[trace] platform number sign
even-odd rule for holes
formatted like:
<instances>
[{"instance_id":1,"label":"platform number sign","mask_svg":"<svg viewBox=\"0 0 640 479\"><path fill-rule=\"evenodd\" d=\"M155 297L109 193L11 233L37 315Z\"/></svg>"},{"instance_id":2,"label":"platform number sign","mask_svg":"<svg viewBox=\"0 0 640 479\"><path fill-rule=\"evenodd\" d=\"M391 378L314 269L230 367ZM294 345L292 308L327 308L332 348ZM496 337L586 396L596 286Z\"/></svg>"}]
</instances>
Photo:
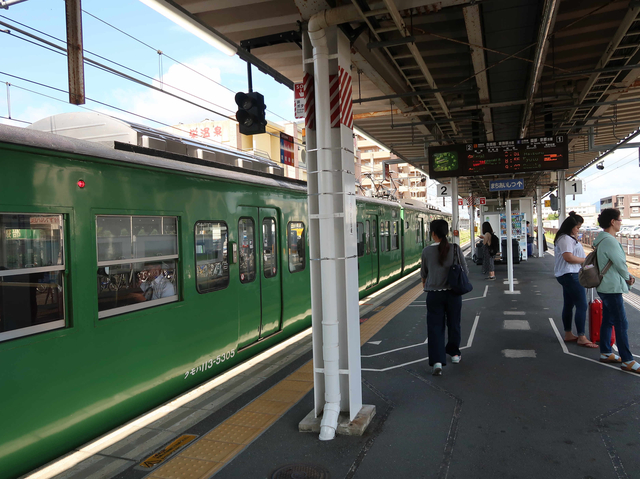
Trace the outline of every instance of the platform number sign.
<instances>
[{"instance_id":1,"label":"platform number sign","mask_svg":"<svg viewBox=\"0 0 640 479\"><path fill-rule=\"evenodd\" d=\"M582 194L583 192L583 187L582 180L578 179L574 179L576 180L569 180L565 182L565 191L566 195L571 195Z\"/></svg>"},{"instance_id":2,"label":"platform number sign","mask_svg":"<svg viewBox=\"0 0 640 479\"><path fill-rule=\"evenodd\" d=\"M451 195L451 185L449 184L438 184L437 187L437 197L450 197Z\"/></svg>"}]
</instances>

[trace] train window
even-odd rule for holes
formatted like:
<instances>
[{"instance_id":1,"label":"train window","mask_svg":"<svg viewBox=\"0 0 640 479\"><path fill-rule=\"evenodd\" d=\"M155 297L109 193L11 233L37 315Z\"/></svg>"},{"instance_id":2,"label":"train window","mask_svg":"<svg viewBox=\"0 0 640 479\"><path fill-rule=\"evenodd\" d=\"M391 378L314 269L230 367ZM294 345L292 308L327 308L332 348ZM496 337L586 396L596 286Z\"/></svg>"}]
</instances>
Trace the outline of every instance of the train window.
<instances>
[{"instance_id":1,"label":"train window","mask_svg":"<svg viewBox=\"0 0 640 479\"><path fill-rule=\"evenodd\" d=\"M399 234L398 221L394 221L392 225L393 228L391 240L391 250L395 250L399 248Z\"/></svg>"},{"instance_id":2,"label":"train window","mask_svg":"<svg viewBox=\"0 0 640 479\"><path fill-rule=\"evenodd\" d=\"M255 250L255 230L253 218L241 218L238 223L239 239L239 271L241 283L248 283L254 281L256 277Z\"/></svg>"},{"instance_id":3,"label":"train window","mask_svg":"<svg viewBox=\"0 0 640 479\"><path fill-rule=\"evenodd\" d=\"M381 252L385 252L389 250L389 221L383 221L380 225L381 230L380 233L380 246Z\"/></svg>"},{"instance_id":4,"label":"train window","mask_svg":"<svg viewBox=\"0 0 640 479\"><path fill-rule=\"evenodd\" d=\"M372 220L371 241L371 249L372 253L377 253L377 222L376 220Z\"/></svg>"},{"instance_id":5,"label":"train window","mask_svg":"<svg viewBox=\"0 0 640 479\"><path fill-rule=\"evenodd\" d=\"M0 214L0 342L11 339L65 327L64 292L64 225L62 215L16 214Z\"/></svg>"},{"instance_id":6,"label":"train window","mask_svg":"<svg viewBox=\"0 0 640 479\"><path fill-rule=\"evenodd\" d=\"M289 265L289 270L293 273L301 271L305 269L306 254L305 241L305 225L301 222L289 222L287 229Z\"/></svg>"},{"instance_id":7,"label":"train window","mask_svg":"<svg viewBox=\"0 0 640 479\"><path fill-rule=\"evenodd\" d=\"M365 251L365 243L364 224L361 222L357 222L357 255L358 257L362 257L364 255Z\"/></svg>"},{"instance_id":8,"label":"train window","mask_svg":"<svg viewBox=\"0 0 640 479\"><path fill-rule=\"evenodd\" d=\"M421 231L420 220L419 218L416 222L415 231L416 229L416 244L421 244L421 237L420 235Z\"/></svg>"},{"instance_id":9,"label":"train window","mask_svg":"<svg viewBox=\"0 0 640 479\"><path fill-rule=\"evenodd\" d=\"M365 223L365 230L366 240L365 245L366 243L366 254L370 254L370 222L368 219Z\"/></svg>"},{"instance_id":10,"label":"train window","mask_svg":"<svg viewBox=\"0 0 640 479\"><path fill-rule=\"evenodd\" d=\"M97 215L96 219L97 253L98 257L97 268L98 314L99 319L160 305L178 300L178 249L177 218L168 216Z\"/></svg>"},{"instance_id":11,"label":"train window","mask_svg":"<svg viewBox=\"0 0 640 479\"><path fill-rule=\"evenodd\" d=\"M196 284L198 293L205 293L226 288L229 283L228 238L228 230L227 225L223 222L206 221L196 222L195 229L196 277Z\"/></svg>"},{"instance_id":12,"label":"train window","mask_svg":"<svg viewBox=\"0 0 640 479\"><path fill-rule=\"evenodd\" d=\"M274 218L265 218L262 225L263 239L263 273L265 278L275 277L277 273L277 242L276 223Z\"/></svg>"}]
</instances>

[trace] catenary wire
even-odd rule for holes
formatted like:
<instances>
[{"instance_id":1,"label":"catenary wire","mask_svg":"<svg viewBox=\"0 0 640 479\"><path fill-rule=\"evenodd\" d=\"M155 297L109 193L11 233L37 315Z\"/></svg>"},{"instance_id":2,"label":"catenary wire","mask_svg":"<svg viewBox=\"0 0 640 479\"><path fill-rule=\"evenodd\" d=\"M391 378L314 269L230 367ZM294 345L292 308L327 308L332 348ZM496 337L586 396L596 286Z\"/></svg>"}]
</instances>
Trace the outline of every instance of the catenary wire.
<instances>
[{"instance_id":1,"label":"catenary wire","mask_svg":"<svg viewBox=\"0 0 640 479\"><path fill-rule=\"evenodd\" d=\"M231 117L209 109L159 88L141 81L123 73L87 58L84 59L95 68L100 69L107 72L149 88L154 89L162 93L169 95L198 107L202 108L225 118L235 121L235 119ZM64 56L66 56L66 52L55 50L58 49L65 50L61 47L50 43L43 39L38 40L49 43L54 48L50 48L27 39L14 35L10 32L5 32L16 38L46 49ZM148 78L153 79L152 77L120 64L107 58L89 51L87 51L91 54L129 70ZM212 103L205 99L200 98L176 87L166 84L168 86L184 93L186 93L208 103L227 110L232 111L222 106ZM20 25L34 30L58 41L62 42L62 40L16 21ZM270 136L278 138L281 136L269 132L265 132ZM14 26L0 22L1 24L18 31ZM294 144L304 147L305 145L294 140ZM26 32L19 32L26 35L31 35ZM0 18L7 18L1 15ZM152 122L157 120L150 119Z\"/></svg>"},{"instance_id":2,"label":"catenary wire","mask_svg":"<svg viewBox=\"0 0 640 479\"><path fill-rule=\"evenodd\" d=\"M235 94L235 91L222 84L198 71L174 58L159 49L155 48L132 35L120 29L106 21L98 17L83 9L82 12L90 16L96 20L104 24L126 36L163 56L164 56L181 66L222 87ZM291 120L284 117L267 108L266 110L284 121L291 122Z\"/></svg>"},{"instance_id":3,"label":"catenary wire","mask_svg":"<svg viewBox=\"0 0 640 479\"><path fill-rule=\"evenodd\" d=\"M148 87L190 103L229 119L234 119L222 113L214 111L173 94L152 85L143 82L124 73L85 57L84 60L91 65L98 68L113 74ZM42 47L50 50L59 49L58 53L67 57L66 49L18 29L11 25L0 21L0 25L3 25L13 29L24 35L30 36L40 41L48 43L52 48ZM141 76L154 81L155 79L150 76L90 51L84 50L90 54L133 72ZM169 84L164 83L164 85L178 91L186 94L197 99L233 113L233 110L217 104ZM38 46L42 46L11 33L10 31L6 33L16 38L31 43ZM59 38L55 40L62 42ZM23 26L20 22L16 22ZM26 28L32 28L27 26Z\"/></svg>"},{"instance_id":4,"label":"catenary wire","mask_svg":"<svg viewBox=\"0 0 640 479\"><path fill-rule=\"evenodd\" d=\"M101 101L86 97L86 100L91 101L100 105L116 110L165 126L190 135L190 132L182 129L174 125L168 124L161 121L132 112ZM0 74L50 89L68 94L68 91L14 75L0 71ZM12 87L45 97L62 103L68 104L67 101L33 90L11 83ZM97 113L104 114L103 112L86 107L87 106L76 105L77 107ZM234 149L239 152L244 153L243 151L235 147L218 143L220 145L226 148ZM284 165L297 169L305 169L300 167L296 167L289 165ZM279 135L268 133L270 136L279 137ZM199 138L206 139L204 136L198 135ZM293 142L297 145L301 145L298 142ZM22 120L14 120L23 122Z\"/></svg>"}]
</instances>

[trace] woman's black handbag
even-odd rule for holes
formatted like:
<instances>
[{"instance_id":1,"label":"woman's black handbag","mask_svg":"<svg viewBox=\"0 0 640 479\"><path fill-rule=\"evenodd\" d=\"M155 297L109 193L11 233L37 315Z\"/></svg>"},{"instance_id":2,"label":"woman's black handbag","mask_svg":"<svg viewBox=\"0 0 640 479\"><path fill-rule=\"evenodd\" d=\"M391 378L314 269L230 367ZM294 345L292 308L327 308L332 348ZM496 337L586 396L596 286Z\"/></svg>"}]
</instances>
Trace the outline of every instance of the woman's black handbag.
<instances>
[{"instance_id":1,"label":"woman's black handbag","mask_svg":"<svg viewBox=\"0 0 640 479\"><path fill-rule=\"evenodd\" d=\"M459 295L463 295L473 290L473 287L460 263L460 250L458 245L454 243L453 263L449 271L448 278L448 282L453 293Z\"/></svg>"}]
</instances>

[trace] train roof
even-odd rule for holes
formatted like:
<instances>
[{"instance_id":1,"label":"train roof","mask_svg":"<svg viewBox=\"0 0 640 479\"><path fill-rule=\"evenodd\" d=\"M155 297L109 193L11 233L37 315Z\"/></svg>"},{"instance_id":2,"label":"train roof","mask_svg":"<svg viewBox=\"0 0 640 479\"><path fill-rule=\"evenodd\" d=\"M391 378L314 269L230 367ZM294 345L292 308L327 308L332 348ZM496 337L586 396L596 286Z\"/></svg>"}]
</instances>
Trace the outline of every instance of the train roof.
<instances>
[{"instance_id":1,"label":"train roof","mask_svg":"<svg viewBox=\"0 0 640 479\"><path fill-rule=\"evenodd\" d=\"M450 213L443 212L433 206L409 202L410 201L392 201L364 196L357 196L357 201L364 203L375 204L382 206L395 206L399 208L416 211L424 213L436 213L446 215L450 215Z\"/></svg>"},{"instance_id":2,"label":"train roof","mask_svg":"<svg viewBox=\"0 0 640 479\"><path fill-rule=\"evenodd\" d=\"M114 149L98 142L92 142L46 132L0 124L0 143L4 143L96 158L106 159L124 163L201 175L237 182L244 182L269 187L283 188L306 193L306 182L257 171L248 170L238 167L214 163L209 161L168 152L162 152L126 143L114 142Z\"/></svg>"},{"instance_id":3,"label":"train roof","mask_svg":"<svg viewBox=\"0 0 640 479\"><path fill-rule=\"evenodd\" d=\"M268 158L254 155L202 138L195 140L172 132L186 133L176 128L169 131L161 130L110 116L103 113L82 111L57 114L37 121L25 128L29 129L48 132L83 140L98 142L117 149L119 145L126 144L135 145L154 150L153 156L162 156L161 152L175 153L184 156L189 156L214 162L284 176L283 165Z\"/></svg>"}]
</instances>

